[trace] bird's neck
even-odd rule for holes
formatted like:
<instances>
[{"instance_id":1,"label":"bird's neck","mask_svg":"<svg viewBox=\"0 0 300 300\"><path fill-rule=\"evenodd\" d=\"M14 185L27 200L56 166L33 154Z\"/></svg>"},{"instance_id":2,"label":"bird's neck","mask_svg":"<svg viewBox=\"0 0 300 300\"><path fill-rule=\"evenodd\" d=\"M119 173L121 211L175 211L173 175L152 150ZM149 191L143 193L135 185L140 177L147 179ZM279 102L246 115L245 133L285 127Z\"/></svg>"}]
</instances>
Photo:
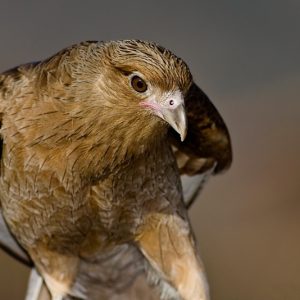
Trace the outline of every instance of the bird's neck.
<instances>
[{"instance_id":1,"label":"bird's neck","mask_svg":"<svg viewBox=\"0 0 300 300\"><path fill-rule=\"evenodd\" d=\"M138 157L154 149L159 147L166 137L167 129L167 125L156 116L134 114L131 110L124 111L108 110L103 109L101 112L92 110L76 112L68 114L58 111L54 114L44 116L43 125L39 124L39 129L36 134L37 138L35 140L31 135L31 143L37 147L47 148L51 152L50 157L57 160L58 169L57 170L58 176L63 178L66 182L70 183L74 176L80 177L76 182L85 182L98 181L113 173L117 172L123 167L131 163ZM45 135L40 133L45 131Z\"/></svg>"},{"instance_id":2,"label":"bird's neck","mask_svg":"<svg viewBox=\"0 0 300 300\"><path fill-rule=\"evenodd\" d=\"M99 130L85 140L89 146L89 150L82 156L90 158L82 163L85 165L80 167L83 168L87 165L87 161L89 166L86 170L86 174L90 177L100 178L108 174L117 172L125 166L132 163L138 158L160 147L161 143L165 141L167 130L167 125L155 116L148 116L136 115L130 112L126 116L121 119L115 118L113 122L111 122L109 113L106 113L106 118L100 121L98 125Z\"/></svg>"}]
</instances>

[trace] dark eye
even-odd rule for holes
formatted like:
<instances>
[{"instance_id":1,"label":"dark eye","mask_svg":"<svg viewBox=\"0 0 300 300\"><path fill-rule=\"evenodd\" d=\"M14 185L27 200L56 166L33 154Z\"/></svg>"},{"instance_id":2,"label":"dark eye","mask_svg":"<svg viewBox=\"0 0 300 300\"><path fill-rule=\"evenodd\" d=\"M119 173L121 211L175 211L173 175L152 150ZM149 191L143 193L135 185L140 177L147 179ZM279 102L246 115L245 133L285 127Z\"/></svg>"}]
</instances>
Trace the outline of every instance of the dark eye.
<instances>
[{"instance_id":1,"label":"dark eye","mask_svg":"<svg viewBox=\"0 0 300 300\"><path fill-rule=\"evenodd\" d=\"M131 84L135 91L140 92L138 93L142 93L146 91L147 89L147 85L143 79L142 79L138 76L133 76L131 80Z\"/></svg>"}]
</instances>

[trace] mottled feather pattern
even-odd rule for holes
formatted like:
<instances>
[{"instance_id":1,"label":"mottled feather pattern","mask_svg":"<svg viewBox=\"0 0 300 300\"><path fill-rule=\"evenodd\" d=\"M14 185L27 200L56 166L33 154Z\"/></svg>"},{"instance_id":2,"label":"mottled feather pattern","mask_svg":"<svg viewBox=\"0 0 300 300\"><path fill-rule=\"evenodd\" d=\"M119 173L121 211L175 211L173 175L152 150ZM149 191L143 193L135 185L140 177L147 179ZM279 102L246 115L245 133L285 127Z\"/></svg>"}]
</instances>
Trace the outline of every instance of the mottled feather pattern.
<instances>
[{"instance_id":1,"label":"mottled feather pattern","mask_svg":"<svg viewBox=\"0 0 300 300\"><path fill-rule=\"evenodd\" d=\"M181 143L179 142L177 137L173 130L170 130L170 139L174 149L179 165L182 174L194 175L198 173L202 173L213 167L215 163L216 165L213 172L218 173L230 167L232 160L232 153L230 137L227 127L225 126L222 118L215 107L210 101L206 94L195 84L193 83L188 92L185 102L189 123L189 129L186 139Z\"/></svg>"},{"instance_id":2,"label":"mottled feather pattern","mask_svg":"<svg viewBox=\"0 0 300 300\"><path fill-rule=\"evenodd\" d=\"M224 122L203 92L192 81L192 76L186 64L171 52L154 43L135 40L113 42L86 42L68 47L46 60L17 67L0 75L0 95L1 137L3 141L0 186L0 201L2 213L13 235L29 255L47 285L53 300L72 296L88 299L139 299L146 291L152 300L160 295L161 299L208 299L206 280L184 203L180 181L180 173L192 174L201 173L215 166L216 173L228 167L231 161L230 138ZM139 104L154 93L157 105L167 105L159 102L161 98L172 95L179 91L185 98L189 129L185 142L181 143L165 121ZM130 83L131 73L140 76L148 83L148 90L143 94L135 92Z\"/></svg>"}]
</instances>

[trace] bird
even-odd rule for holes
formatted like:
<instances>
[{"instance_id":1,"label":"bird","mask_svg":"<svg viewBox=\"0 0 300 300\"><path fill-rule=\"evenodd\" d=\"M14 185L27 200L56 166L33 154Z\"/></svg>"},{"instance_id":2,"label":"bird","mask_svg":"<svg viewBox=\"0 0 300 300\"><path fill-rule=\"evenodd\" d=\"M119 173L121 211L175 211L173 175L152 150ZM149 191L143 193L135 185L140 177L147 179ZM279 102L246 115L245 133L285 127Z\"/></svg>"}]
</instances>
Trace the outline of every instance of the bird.
<instances>
[{"instance_id":1,"label":"bird","mask_svg":"<svg viewBox=\"0 0 300 300\"><path fill-rule=\"evenodd\" d=\"M153 42L137 40L120 40L107 42L87 41L73 45L42 61L21 65L0 74L0 133L1 141L0 208L3 227L16 243L12 248L21 248L17 256L34 267L35 275L50 293L52 300L71 299L164 299L209 300L209 293L203 265L187 212L192 201L184 203L181 176L195 176L220 172L229 168L233 159L229 132L221 116L205 94L195 83L189 68L185 62L169 50ZM199 189L198 185L193 191L193 196Z\"/></svg>"}]
</instances>

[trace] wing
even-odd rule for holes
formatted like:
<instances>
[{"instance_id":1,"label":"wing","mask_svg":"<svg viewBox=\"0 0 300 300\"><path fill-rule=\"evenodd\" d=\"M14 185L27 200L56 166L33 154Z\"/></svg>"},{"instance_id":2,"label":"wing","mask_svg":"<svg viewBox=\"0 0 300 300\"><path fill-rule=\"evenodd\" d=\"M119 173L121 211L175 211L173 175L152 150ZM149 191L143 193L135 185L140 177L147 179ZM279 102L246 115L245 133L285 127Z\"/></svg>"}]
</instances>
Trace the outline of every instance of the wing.
<instances>
[{"instance_id":1,"label":"wing","mask_svg":"<svg viewBox=\"0 0 300 300\"><path fill-rule=\"evenodd\" d=\"M181 142L177 134L174 130L170 129L169 134L170 141L174 152L181 175L185 197L185 204L189 207L207 179L212 174L217 174L226 169L231 165L232 159L232 151L230 137L228 130L221 116L207 96L195 83L193 83L186 97L185 102L188 121L188 131L185 141Z\"/></svg>"},{"instance_id":2,"label":"wing","mask_svg":"<svg viewBox=\"0 0 300 300\"><path fill-rule=\"evenodd\" d=\"M21 67L17 67L0 74L0 129L2 124L2 115L3 109L6 104L6 98L13 93L17 86L21 85L23 74L22 70L30 68L30 65L26 65ZM29 257L26 253L16 241L10 232L5 222L1 209L1 201L0 204L0 247L17 259L21 261L21 262L30 266L33 265ZM0 173L1 171L3 142L0 137Z\"/></svg>"},{"instance_id":3,"label":"wing","mask_svg":"<svg viewBox=\"0 0 300 300\"><path fill-rule=\"evenodd\" d=\"M7 227L1 212L1 209L0 211L0 248L1 248L9 254L20 261L21 262L29 266L33 265L32 264L31 260L27 254L16 241L12 235Z\"/></svg>"},{"instance_id":4,"label":"wing","mask_svg":"<svg viewBox=\"0 0 300 300\"><path fill-rule=\"evenodd\" d=\"M4 218L2 214L1 205L0 201L0 248L19 261L30 267L32 266L32 262L25 250L19 245L9 230L5 222ZM23 75L20 68L17 67L0 74L0 129L2 126L2 114L6 99L16 88L21 80ZM39 293L42 288L42 281L33 267L32 273L29 280L29 286L27 295L26 299L37 299L37 297L34 297L34 293ZM0 138L0 171L1 173L2 156L3 142Z\"/></svg>"}]
</instances>

